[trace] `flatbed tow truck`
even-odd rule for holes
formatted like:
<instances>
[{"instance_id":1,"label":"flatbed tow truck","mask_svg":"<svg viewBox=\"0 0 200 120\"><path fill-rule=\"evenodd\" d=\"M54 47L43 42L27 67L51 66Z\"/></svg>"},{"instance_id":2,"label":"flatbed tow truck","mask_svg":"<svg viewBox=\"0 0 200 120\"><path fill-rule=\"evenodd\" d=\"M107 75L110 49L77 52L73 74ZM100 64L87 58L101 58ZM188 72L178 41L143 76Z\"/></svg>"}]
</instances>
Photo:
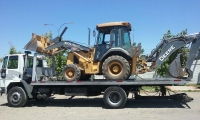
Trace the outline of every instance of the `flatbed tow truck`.
<instances>
[{"instance_id":1,"label":"flatbed tow truck","mask_svg":"<svg viewBox=\"0 0 200 120\"><path fill-rule=\"evenodd\" d=\"M43 67L43 60L37 55L41 53L36 52L32 56L30 51L25 51L25 54L9 54L4 57L2 66L1 71L0 86L1 90L1 94L6 93L9 106L14 107L20 107L25 106L28 100L33 99L39 101L43 100L55 94L70 96L70 100L75 96L94 96L103 95L103 100L105 104L108 108L121 108L126 104L128 94L133 92L135 99L141 98L139 94L142 86L159 86L161 93L159 97L163 98L172 99L177 99L177 97L185 98L186 94L178 94L167 96L167 90L164 86L179 85L183 85L189 82L192 77L192 72L190 69L192 62L195 58L198 53L199 48L200 44L200 33L196 33L190 35L182 36L170 39L164 40L152 51L148 58L152 59L154 55L156 55L156 59L153 66L151 66L151 69L159 66L172 53L179 48L187 44L192 43L187 64L185 69L189 76L184 77L180 77L182 73L182 68L169 73L175 77L173 78L141 78L137 74L132 78L123 80L123 79L114 80L106 79L95 79L92 77L86 80L81 80L81 78L77 80L71 81L62 80L58 80L55 74L55 64L51 68ZM77 46L68 41L64 41L69 43L67 49ZM180 56L173 62L177 64L181 62L178 59ZM172 64L171 69L175 66L176 68L181 66ZM161 48L161 51L158 55L158 52ZM55 63L54 59L51 60ZM61 41L57 41L58 44ZM51 47L53 49L56 47ZM57 44L56 48L58 48Z\"/></svg>"}]
</instances>

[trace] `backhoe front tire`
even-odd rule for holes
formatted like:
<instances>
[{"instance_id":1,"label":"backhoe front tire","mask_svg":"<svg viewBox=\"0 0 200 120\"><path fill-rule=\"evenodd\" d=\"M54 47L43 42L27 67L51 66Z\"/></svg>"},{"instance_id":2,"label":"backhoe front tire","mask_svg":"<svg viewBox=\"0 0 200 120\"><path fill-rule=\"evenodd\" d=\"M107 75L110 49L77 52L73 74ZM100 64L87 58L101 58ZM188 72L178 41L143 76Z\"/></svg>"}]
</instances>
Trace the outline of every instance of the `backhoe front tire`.
<instances>
[{"instance_id":1,"label":"backhoe front tire","mask_svg":"<svg viewBox=\"0 0 200 120\"><path fill-rule=\"evenodd\" d=\"M76 81L80 79L81 73L81 72L77 65L73 64L70 64L66 65L63 69L63 73L62 71L63 78L67 81Z\"/></svg>"},{"instance_id":2,"label":"backhoe front tire","mask_svg":"<svg viewBox=\"0 0 200 120\"><path fill-rule=\"evenodd\" d=\"M105 78L109 80L124 80L129 78L130 74L130 66L128 61L124 58L120 56L111 56L107 58L103 63L102 68L102 72Z\"/></svg>"}]
</instances>

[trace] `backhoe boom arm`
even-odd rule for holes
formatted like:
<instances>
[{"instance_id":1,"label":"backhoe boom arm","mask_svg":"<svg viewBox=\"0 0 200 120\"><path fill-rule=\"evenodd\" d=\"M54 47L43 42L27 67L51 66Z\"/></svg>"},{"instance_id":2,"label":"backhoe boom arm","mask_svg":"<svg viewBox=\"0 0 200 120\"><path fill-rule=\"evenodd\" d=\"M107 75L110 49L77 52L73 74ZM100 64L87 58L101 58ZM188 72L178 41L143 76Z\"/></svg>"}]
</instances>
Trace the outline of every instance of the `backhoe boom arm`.
<instances>
[{"instance_id":1,"label":"backhoe boom arm","mask_svg":"<svg viewBox=\"0 0 200 120\"><path fill-rule=\"evenodd\" d=\"M194 34L188 35L176 37L168 39L161 40L163 41L153 50L149 56L147 61L150 60L152 60L155 55L155 65L151 68L157 69L170 55L178 49L186 45L191 43L191 46L189 52L188 59L186 63L186 71L188 74L188 78L192 79L192 74L193 74L190 68L192 65L193 61L194 61L197 54L199 50L200 44L200 33L196 33Z\"/></svg>"}]
</instances>

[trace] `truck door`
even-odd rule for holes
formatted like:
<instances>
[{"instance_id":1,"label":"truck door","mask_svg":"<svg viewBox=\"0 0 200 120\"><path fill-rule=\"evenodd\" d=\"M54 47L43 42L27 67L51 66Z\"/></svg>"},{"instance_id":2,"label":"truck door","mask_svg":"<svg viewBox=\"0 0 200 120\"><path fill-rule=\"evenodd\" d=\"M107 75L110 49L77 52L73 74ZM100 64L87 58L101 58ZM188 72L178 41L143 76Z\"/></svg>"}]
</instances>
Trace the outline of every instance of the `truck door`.
<instances>
[{"instance_id":1,"label":"truck door","mask_svg":"<svg viewBox=\"0 0 200 120\"><path fill-rule=\"evenodd\" d=\"M18 61L19 63L18 59L18 55L14 55L16 56L8 56L4 57L2 66L1 71L1 87L3 84L5 88L9 83L9 82L13 81L20 80L21 75L20 77L20 75Z\"/></svg>"}]
</instances>

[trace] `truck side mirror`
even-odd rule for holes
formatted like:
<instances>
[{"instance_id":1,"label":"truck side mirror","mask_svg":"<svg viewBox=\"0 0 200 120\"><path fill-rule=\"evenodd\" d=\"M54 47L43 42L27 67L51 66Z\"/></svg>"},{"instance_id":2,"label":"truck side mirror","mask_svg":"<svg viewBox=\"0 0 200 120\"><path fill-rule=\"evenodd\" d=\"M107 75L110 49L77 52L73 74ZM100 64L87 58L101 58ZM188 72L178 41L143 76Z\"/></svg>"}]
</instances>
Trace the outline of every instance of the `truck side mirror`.
<instances>
[{"instance_id":1,"label":"truck side mirror","mask_svg":"<svg viewBox=\"0 0 200 120\"><path fill-rule=\"evenodd\" d=\"M1 70L1 78L6 78L6 70L7 69L3 68Z\"/></svg>"}]
</instances>

